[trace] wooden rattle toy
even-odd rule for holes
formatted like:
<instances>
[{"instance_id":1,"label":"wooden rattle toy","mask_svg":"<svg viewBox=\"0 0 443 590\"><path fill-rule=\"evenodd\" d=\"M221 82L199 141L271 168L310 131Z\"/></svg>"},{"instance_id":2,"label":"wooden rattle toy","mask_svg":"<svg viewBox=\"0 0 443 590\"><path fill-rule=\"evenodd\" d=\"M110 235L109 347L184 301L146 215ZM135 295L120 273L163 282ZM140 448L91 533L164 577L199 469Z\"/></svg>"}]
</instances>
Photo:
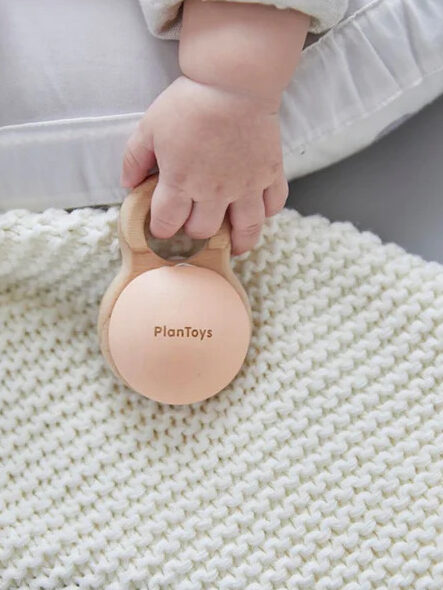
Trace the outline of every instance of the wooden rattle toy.
<instances>
[{"instance_id":1,"label":"wooden rattle toy","mask_svg":"<svg viewBox=\"0 0 443 590\"><path fill-rule=\"evenodd\" d=\"M114 374L130 388L151 399L168 404L187 404L201 401L216 394L231 382L241 368L247 352L252 331L251 312L247 295L230 266L230 225L226 217L216 235L208 239L202 249L188 258L179 260L161 258L149 247L144 228L149 226L149 214L151 199L159 176L153 175L126 196L121 208L118 223L118 235L122 258L122 267L104 294L99 310L98 327L101 351Z\"/></svg>"}]
</instances>

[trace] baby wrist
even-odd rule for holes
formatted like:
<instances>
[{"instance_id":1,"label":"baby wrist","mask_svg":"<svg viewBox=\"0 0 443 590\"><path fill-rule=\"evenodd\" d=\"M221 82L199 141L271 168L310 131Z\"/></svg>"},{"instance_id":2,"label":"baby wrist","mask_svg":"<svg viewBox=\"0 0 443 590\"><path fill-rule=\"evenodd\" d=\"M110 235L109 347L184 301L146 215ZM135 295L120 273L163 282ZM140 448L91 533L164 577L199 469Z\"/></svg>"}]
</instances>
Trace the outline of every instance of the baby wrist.
<instances>
[{"instance_id":1,"label":"baby wrist","mask_svg":"<svg viewBox=\"0 0 443 590\"><path fill-rule=\"evenodd\" d=\"M184 75L193 80L204 84L247 95L275 106L279 105L282 93L290 80L301 52L309 24L309 17L293 10L281 10L266 5L228 2L206 2L199 0L185 0L179 55L180 66Z\"/></svg>"},{"instance_id":2,"label":"baby wrist","mask_svg":"<svg viewBox=\"0 0 443 590\"><path fill-rule=\"evenodd\" d=\"M192 71L187 70L187 73L183 72L183 76L193 82L227 95L231 98L235 98L245 103L269 112L277 112L280 106L282 93L281 91L274 91L264 92L256 88L253 84L249 85L247 83L237 84L232 80L219 77L214 81L212 77L206 77L197 75L193 75Z\"/></svg>"}]
</instances>

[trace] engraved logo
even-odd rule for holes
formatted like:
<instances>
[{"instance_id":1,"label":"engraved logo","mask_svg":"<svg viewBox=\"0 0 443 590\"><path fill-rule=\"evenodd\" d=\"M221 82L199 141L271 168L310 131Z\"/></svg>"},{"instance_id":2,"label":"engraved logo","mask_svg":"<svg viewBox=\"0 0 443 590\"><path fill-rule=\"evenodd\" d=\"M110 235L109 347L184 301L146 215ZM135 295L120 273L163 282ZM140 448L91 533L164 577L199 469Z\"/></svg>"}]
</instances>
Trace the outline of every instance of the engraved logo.
<instances>
[{"instance_id":1,"label":"engraved logo","mask_svg":"<svg viewBox=\"0 0 443 590\"><path fill-rule=\"evenodd\" d=\"M186 326L182 328L171 328L165 325L161 326L154 326L154 337L169 338L198 338L199 340L203 340L208 339L213 337L213 329L208 329L194 328L191 326Z\"/></svg>"}]
</instances>

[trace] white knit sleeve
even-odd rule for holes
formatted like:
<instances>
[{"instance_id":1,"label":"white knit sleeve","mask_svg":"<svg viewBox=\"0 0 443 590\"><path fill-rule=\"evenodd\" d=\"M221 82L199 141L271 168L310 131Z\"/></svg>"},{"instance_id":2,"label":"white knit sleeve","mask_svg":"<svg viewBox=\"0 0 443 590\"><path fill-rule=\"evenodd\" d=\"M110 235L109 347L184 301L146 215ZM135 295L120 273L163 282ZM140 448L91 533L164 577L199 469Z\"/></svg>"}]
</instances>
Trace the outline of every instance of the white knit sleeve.
<instances>
[{"instance_id":1,"label":"white knit sleeve","mask_svg":"<svg viewBox=\"0 0 443 590\"><path fill-rule=\"evenodd\" d=\"M332 27L343 17L348 5L348 0L227 0L231 1L240 1L244 3L259 3L274 6L281 9L291 9L298 10L311 16L311 23L309 31L313 33L320 33ZM182 0L139 0L145 18L149 29L153 35L165 39L178 39L180 34Z\"/></svg>"}]
</instances>

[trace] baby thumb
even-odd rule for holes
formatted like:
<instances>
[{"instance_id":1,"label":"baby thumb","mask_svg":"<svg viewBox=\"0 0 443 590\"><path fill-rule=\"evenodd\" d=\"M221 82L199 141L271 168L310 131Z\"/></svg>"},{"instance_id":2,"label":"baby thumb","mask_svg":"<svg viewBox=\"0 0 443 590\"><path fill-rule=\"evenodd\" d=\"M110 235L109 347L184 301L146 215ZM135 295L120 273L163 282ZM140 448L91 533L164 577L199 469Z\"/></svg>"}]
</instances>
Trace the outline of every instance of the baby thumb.
<instances>
[{"instance_id":1,"label":"baby thumb","mask_svg":"<svg viewBox=\"0 0 443 590\"><path fill-rule=\"evenodd\" d=\"M146 130L141 131L140 125L130 137L126 145L123 161L122 171L120 181L122 186L126 188L132 188L136 186L146 178L150 170L154 167L156 163L151 134L146 135Z\"/></svg>"}]
</instances>

